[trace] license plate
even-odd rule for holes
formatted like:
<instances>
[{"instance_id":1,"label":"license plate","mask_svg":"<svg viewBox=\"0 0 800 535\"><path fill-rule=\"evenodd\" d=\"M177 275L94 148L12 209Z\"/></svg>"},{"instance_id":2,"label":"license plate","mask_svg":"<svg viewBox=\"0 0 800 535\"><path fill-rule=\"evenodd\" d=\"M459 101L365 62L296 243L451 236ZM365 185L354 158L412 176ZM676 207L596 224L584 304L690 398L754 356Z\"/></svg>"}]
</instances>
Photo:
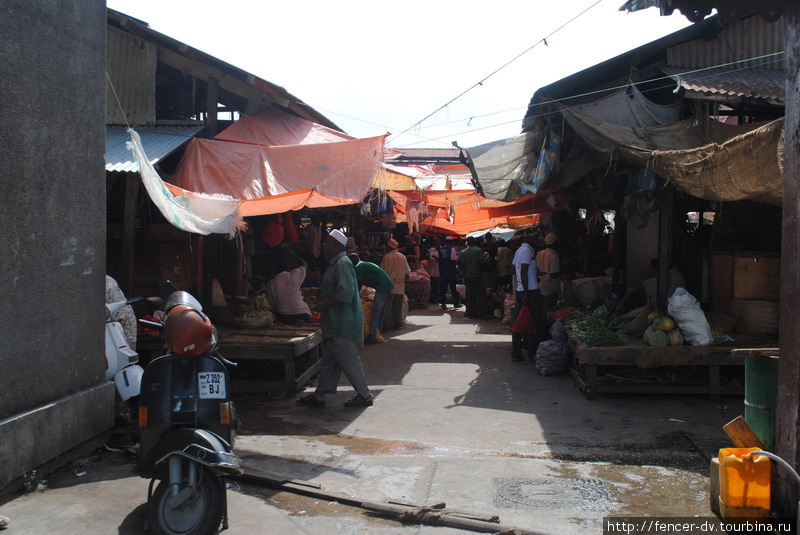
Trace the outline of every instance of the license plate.
<instances>
[{"instance_id":1,"label":"license plate","mask_svg":"<svg viewBox=\"0 0 800 535\"><path fill-rule=\"evenodd\" d=\"M221 372L203 372L198 374L199 392L199 397L202 399L224 399L227 397L226 393L225 374Z\"/></svg>"}]
</instances>

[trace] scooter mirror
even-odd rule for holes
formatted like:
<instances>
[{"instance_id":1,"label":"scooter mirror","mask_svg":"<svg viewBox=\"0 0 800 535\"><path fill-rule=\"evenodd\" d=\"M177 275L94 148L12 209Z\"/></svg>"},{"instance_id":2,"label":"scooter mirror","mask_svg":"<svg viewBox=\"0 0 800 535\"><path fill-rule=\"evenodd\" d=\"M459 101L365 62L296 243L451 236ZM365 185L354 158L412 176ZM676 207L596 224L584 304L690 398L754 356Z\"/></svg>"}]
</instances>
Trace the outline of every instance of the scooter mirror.
<instances>
[{"instance_id":1,"label":"scooter mirror","mask_svg":"<svg viewBox=\"0 0 800 535\"><path fill-rule=\"evenodd\" d=\"M178 291L178 289L171 281L167 280L159 287L158 292L158 296L165 300L167 300L173 293Z\"/></svg>"}]
</instances>

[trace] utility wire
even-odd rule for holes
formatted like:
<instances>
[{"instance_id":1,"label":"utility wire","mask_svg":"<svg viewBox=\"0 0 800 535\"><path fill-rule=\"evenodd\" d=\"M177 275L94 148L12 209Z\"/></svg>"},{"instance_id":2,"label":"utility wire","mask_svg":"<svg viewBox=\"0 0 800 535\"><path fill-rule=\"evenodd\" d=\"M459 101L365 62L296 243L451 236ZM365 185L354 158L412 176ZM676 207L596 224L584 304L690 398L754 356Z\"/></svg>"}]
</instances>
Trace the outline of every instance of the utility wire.
<instances>
[{"instance_id":1,"label":"utility wire","mask_svg":"<svg viewBox=\"0 0 800 535\"><path fill-rule=\"evenodd\" d=\"M404 134L454 102L470 91L481 85L487 80L537 46L542 43L547 44L547 37L548 39L604 0L597 0L596 2L579 13L540 40L535 43L528 48L482 79L455 97L403 131L395 135L399 136Z\"/></svg>"},{"instance_id":2,"label":"utility wire","mask_svg":"<svg viewBox=\"0 0 800 535\"><path fill-rule=\"evenodd\" d=\"M746 66L726 71L722 73L714 73L693 78L685 78L686 76L736 64L781 56L786 52L782 51L749 58L669 75L649 79L636 82L636 84L641 84L666 80L673 80L677 78L687 82L692 82L715 77L721 74L727 74L746 70L784 61L783 57L763 62L756 65ZM545 105L609 92L627 87L631 84L624 84L618 86L591 91L575 95L572 95L537 103L526 107L528 109ZM421 141L403 145L409 147L428 141L439 142L443 139L450 139L455 136L498 127L518 122L518 119L513 120L445 135L434 138L427 138ZM564 107L565 110L577 109L589 105L622 97L609 97L586 104ZM559 113L562 111L558 110L524 117L523 119L531 119ZM674 84L669 84L642 91L644 93L655 91L669 87ZM434 126L439 126L461 121L451 121Z\"/></svg>"}]
</instances>

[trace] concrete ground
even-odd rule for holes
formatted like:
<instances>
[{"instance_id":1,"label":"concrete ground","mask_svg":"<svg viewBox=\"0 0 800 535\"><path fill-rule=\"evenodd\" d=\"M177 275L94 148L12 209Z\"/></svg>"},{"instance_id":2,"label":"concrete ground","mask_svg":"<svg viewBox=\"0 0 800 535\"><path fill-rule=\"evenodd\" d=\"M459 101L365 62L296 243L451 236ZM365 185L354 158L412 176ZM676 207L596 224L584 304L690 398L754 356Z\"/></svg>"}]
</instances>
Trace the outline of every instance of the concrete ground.
<instances>
[{"instance_id":1,"label":"concrete ground","mask_svg":"<svg viewBox=\"0 0 800 535\"><path fill-rule=\"evenodd\" d=\"M351 409L341 405L354 394L346 381L324 408L299 407L293 399L269 394L236 399L243 426L235 448L246 466L283 478L310 481L325 490L375 502L390 500L423 504L446 503L447 508L498 516L502 524L536 532L562 534L601 533L603 516L709 517L709 461L719 448L730 445L721 427L743 412L743 399L674 395L616 395L587 400L567 375L541 377L531 363L511 363L509 328L496 320L466 320L461 309L443 312L433 305L427 310L412 310L405 329L387 332L388 343L364 347L361 353L370 385L377 398L373 408ZM46 479L46 488L0 501L0 514L10 517L9 535L43 534L112 533L124 535L141 533L148 482L136 476L131 454L102 452L67 466ZM230 524L227 535L280 534L443 534L470 533L460 529L402 524L332 500L313 498L232 481L228 489Z\"/></svg>"}]
</instances>

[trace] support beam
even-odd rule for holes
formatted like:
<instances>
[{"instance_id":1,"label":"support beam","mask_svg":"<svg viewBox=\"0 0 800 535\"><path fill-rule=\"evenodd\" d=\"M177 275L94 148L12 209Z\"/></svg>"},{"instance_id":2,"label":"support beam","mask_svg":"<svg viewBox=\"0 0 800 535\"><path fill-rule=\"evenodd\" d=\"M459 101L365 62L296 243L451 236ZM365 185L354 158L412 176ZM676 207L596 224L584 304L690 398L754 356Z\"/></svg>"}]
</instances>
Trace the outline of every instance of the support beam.
<instances>
[{"instance_id":1,"label":"support beam","mask_svg":"<svg viewBox=\"0 0 800 535\"><path fill-rule=\"evenodd\" d=\"M659 218L658 258L657 295L657 309L667 311L667 299L672 296L667 295L669 285L668 274L671 262L671 245L673 210L673 194L674 190L672 186L664 183L666 182L659 176L659 185L663 188L661 194Z\"/></svg>"},{"instance_id":2,"label":"support beam","mask_svg":"<svg viewBox=\"0 0 800 535\"><path fill-rule=\"evenodd\" d=\"M800 5L794 0L788 0L784 3L785 43L785 65L787 73L785 111L784 193L781 261L780 316L780 327L779 340L780 350L778 396L776 415L776 454L795 467L800 466L800 390L800 331L794 322L800 312L800 209L800 80L797 75L800 68ZM795 517L797 512L798 490L793 478L784 470L778 469L777 506L781 515Z\"/></svg>"},{"instance_id":3,"label":"support beam","mask_svg":"<svg viewBox=\"0 0 800 535\"><path fill-rule=\"evenodd\" d=\"M217 80L213 78L207 78L207 88L206 109L207 113L206 118L206 138L212 139L218 132L218 114L219 92L219 85Z\"/></svg>"},{"instance_id":4,"label":"support beam","mask_svg":"<svg viewBox=\"0 0 800 535\"><path fill-rule=\"evenodd\" d=\"M119 287L126 296L132 296L133 276L135 252L135 232L138 201L139 184L140 178L139 173L126 173L124 178L125 182L125 193L123 217L121 258Z\"/></svg>"}]
</instances>

